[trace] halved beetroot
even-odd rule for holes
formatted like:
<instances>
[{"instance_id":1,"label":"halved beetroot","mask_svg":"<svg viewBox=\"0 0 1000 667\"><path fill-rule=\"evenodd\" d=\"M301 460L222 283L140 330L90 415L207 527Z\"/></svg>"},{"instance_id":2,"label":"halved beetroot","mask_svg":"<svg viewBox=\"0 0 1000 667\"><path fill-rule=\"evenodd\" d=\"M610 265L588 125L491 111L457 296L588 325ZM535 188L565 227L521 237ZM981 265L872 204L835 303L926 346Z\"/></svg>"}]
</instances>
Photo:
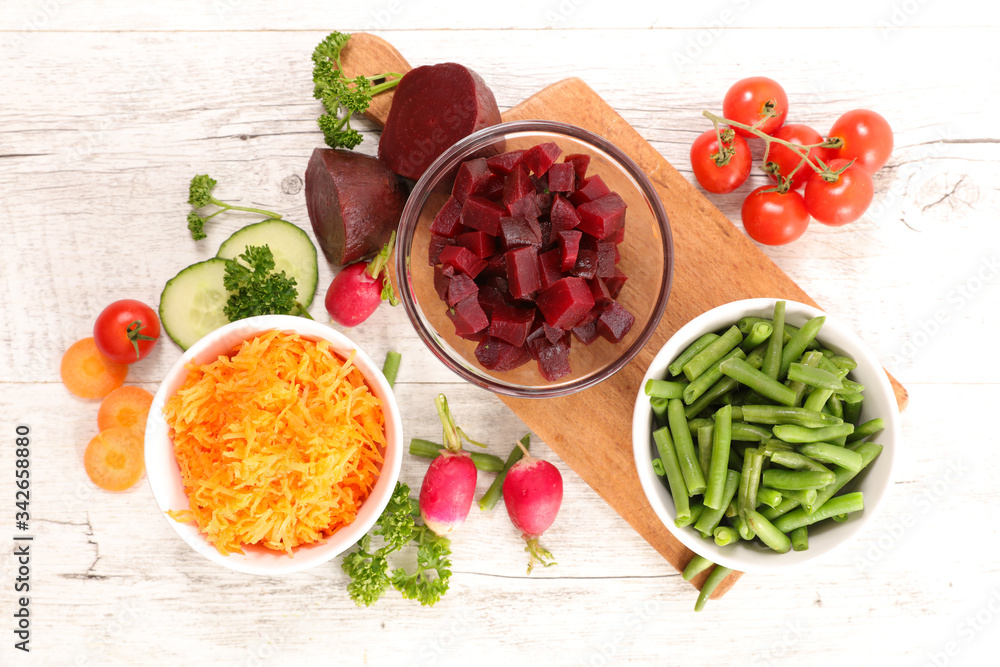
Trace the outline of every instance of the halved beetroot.
<instances>
[{"instance_id":1,"label":"halved beetroot","mask_svg":"<svg viewBox=\"0 0 1000 667\"><path fill-rule=\"evenodd\" d=\"M558 247L538 255L540 274L540 289L546 289L564 276L561 268L561 255Z\"/></svg>"},{"instance_id":2,"label":"halved beetroot","mask_svg":"<svg viewBox=\"0 0 1000 667\"><path fill-rule=\"evenodd\" d=\"M600 176L596 174L588 178L582 180L575 192L571 194L569 198L572 203L577 206L602 197L610 193L611 191Z\"/></svg>"},{"instance_id":3,"label":"halved beetroot","mask_svg":"<svg viewBox=\"0 0 1000 667\"><path fill-rule=\"evenodd\" d=\"M507 214L505 207L488 199L471 194L464 202L460 218L462 223L468 227L484 232L492 236L500 235L500 218Z\"/></svg>"},{"instance_id":4,"label":"halved beetroot","mask_svg":"<svg viewBox=\"0 0 1000 667\"><path fill-rule=\"evenodd\" d=\"M467 248L478 257L482 259L486 259L494 255L496 248L496 238L478 230L460 234L455 238L456 244Z\"/></svg>"},{"instance_id":5,"label":"halved beetroot","mask_svg":"<svg viewBox=\"0 0 1000 667\"><path fill-rule=\"evenodd\" d=\"M507 278L511 295L516 299L529 299L540 287L539 263L536 249L530 246L526 246L507 251L504 256L507 270Z\"/></svg>"},{"instance_id":6,"label":"halved beetroot","mask_svg":"<svg viewBox=\"0 0 1000 667\"><path fill-rule=\"evenodd\" d=\"M457 334L465 336L474 334L485 329L489 326L489 321L478 300L478 296L473 294L448 309L447 314L455 325Z\"/></svg>"},{"instance_id":7,"label":"halved beetroot","mask_svg":"<svg viewBox=\"0 0 1000 667\"><path fill-rule=\"evenodd\" d=\"M550 218L553 228L556 232L573 229L577 227L580 222L580 217L575 208L565 197L560 194L556 194L552 199L550 214Z\"/></svg>"},{"instance_id":8,"label":"halved beetroot","mask_svg":"<svg viewBox=\"0 0 1000 667\"><path fill-rule=\"evenodd\" d=\"M537 176L542 176L551 167L562 152L558 145L553 142L549 142L533 146L524 153L523 158L524 164Z\"/></svg>"},{"instance_id":9,"label":"halved beetroot","mask_svg":"<svg viewBox=\"0 0 1000 667\"><path fill-rule=\"evenodd\" d=\"M576 176L573 165L569 163L558 163L551 166L547 172L548 180L548 184L550 192L570 193L575 191Z\"/></svg>"},{"instance_id":10,"label":"halved beetroot","mask_svg":"<svg viewBox=\"0 0 1000 667\"><path fill-rule=\"evenodd\" d=\"M503 340L512 345L517 346L523 345L535 319L535 309L517 308L499 304L494 307L490 318L489 335Z\"/></svg>"},{"instance_id":11,"label":"halved beetroot","mask_svg":"<svg viewBox=\"0 0 1000 667\"><path fill-rule=\"evenodd\" d=\"M440 254L440 262L446 266L452 266L458 272L464 273L471 278L475 278L486 265L486 261L476 256L467 248L460 246L451 245L444 248Z\"/></svg>"},{"instance_id":12,"label":"halved beetroot","mask_svg":"<svg viewBox=\"0 0 1000 667\"><path fill-rule=\"evenodd\" d=\"M453 238L465 228L460 221L461 212L463 207L462 202L453 196L450 196L437 214L429 229L430 233L449 238Z\"/></svg>"},{"instance_id":13,"label":"halved beetroot","mask_svg":"<svg viewBox=\"0 0 1000 667\"><path fill-rule=\"evenodd\" d=\"M452 190L452 196L460 202L464 202L467 197L474 194L484 196L488 190L488 184L494 173L489 169L486 158L474 158L465 161L459 166Z\"/></svg>"},{"instance_id":14,"label":"halved beetroot","mask_svg":"<svg viewBox=\"0 0 1000 667\"><path fill-rule=\"evenodd\" d=\"M567 331L576 325L595 305L594 298L586 281L579 277L569 276L561 279L537 295L536 302L546 322L553 326Z\"/></svg>"},{"instance_id":15,"label":"halved beetroot","mask_svg":"<svg viewBox=\"0 0 1000 667\"><path fill-rule=\"evenodd\" d=\"M523 164L517 166L505 177L503 190L502 203L509 210L514 203L529 195L533 195L536 190L526 169Z\"/></svg>"},{"instance_id":16,"label":"halved beetroot","mask_svg":"<svg viewBox=\"0 0 1000 667\"><path fill-rule=\"evenodd\" d=\"M490 169L497 174L506 175L510 173L515 167L523 162L523 158L524 150L514 150L487 158L487 163Z\"/></svg>"},{"instance_id":17,"label":"halved beetroot","mask_svg":"<svg viewBox=\"0 0 1000 667\"><path fill-rule=\"evenodd\" d=\"M501 228L500 238L504 249L511 249L524 246L531 246L537 249L541 247L542 243L541 229L536 219L523 217L503 217L500 222Z\"/></svg>"},{"instance_id":18,"label":"halved beetroot","mask_svg":"<svg viewBox=\"0 0 1000 667\"><path fill-rule=\"evenodd\" d=\"M574 168L575 174L578 180L582 180L586 177L586 173L591 159L589 155L583 154L569 154L564 158L564 162L572 164Z\"/></svg>"},{"instance_id":19,"label":"halved beetroot","mask_svg":"<svg viewBox=\"0 0 1000 667\"><path fill-rule=\"evenodd\" d=\"M557 242L560 253L560 269L565 272L570 271L574 268L580 248L580 243L583 233L577 230L571 230L557 231Z\"/></svg>"},{"instance_id":20,"label":"halved beetroot","mask_svg":"<svg viewBox=\"0 0 1000 667\"><path fill-rule=\"evenodd\" d=\"M515 369L532 359L526 347L513 345L501 339L488 335L476 347L475 354L478 361L486 368L495 372L505 372Z\"/></svg>"},{"instance_id":21,"label":"halved beetroot","mask_svg":"<svg viewBox=\"0 0 1000 667\"><path fill-rule=\"evenodd\" d=\"M610 193L601 197L579 205L577 209L581 219L578 228L598 239L604 239L614 234L624 224L626 207L624 200L616 193Z\"/></svg>"},{"instance_id":22,"label":"halved beetroot","mask_svg":"<svg viewBox=\"0 0 1000 667\"><path fill-rule=\"evenodd\" d=\"M602 312L596 323L596 329L598 334L613 343L617 343L621 341L631 328L635 320L634 316L617 301L612 301Z\"/></svg>"},{"instance_id":23,"label":"halved beetroot","mask_svg":"<svg viewBox=\"0 0 1000 667\"><path fill-rule=\"evenodd\" d=\"M449 282L446 301L449 306L453 306L472 295L478 295L479 287L473 279L463 273L458 273L453 276Z\"/></svg>"}]
</instances>

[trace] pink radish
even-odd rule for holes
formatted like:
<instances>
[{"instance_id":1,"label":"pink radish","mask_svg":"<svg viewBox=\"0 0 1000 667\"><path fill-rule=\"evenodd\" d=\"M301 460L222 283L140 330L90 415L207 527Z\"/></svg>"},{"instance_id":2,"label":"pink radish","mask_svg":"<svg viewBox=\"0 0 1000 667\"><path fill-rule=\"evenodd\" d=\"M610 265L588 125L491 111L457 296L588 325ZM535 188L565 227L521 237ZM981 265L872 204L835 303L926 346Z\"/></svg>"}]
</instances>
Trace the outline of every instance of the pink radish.
<instances>
[{"instance_id":1,"label":"pink radish","mask_svg":"<svg viewBox=\"0 0 1000 667\"><path fill-rule=\"evenodd\" d=\"M388 300L392 306L399 304L388 275L387 265L391 257L396 233L393 231L388 242L371 262L356 262L345 267L338 272L328 289L325 299L325 306L331 318L338 323L347 327L353 327L365 321L375 310L382 300Z\"/></svg>"},{"instance_id":2,"label":"pink radish","mask_svg":"<svg viewBox=\"0 0 1000 667\"><path fill-rule=\"evenodd\" d=\"M540 545L538 538L552 525L558 513L563 495L563 484L561 475L557 468L549 462L532 457L522 445L524 457L509 469L503 484L503 498L512 523L522 534L530 559L527 570L529 575L535 564L540 563L546 567L555 564L552 554Z\"/></svg>"},{"instance_id":3,"label":"pink radish","mask_svg":"<svg viewBox=\"0 0 1000 667\"><path fill-rule=\"evenodd\" d=\"M419 497L420 514L425 524L435 533L442 536L452 533L462 525L469 514L477 482L477 470L469 454L462 450L462 437L474 444L480 444L468 438L454 422L444 395L440 394L434 402L444 430L444 450L430 465L423 480Z\"/></svg>"}]
</instances>

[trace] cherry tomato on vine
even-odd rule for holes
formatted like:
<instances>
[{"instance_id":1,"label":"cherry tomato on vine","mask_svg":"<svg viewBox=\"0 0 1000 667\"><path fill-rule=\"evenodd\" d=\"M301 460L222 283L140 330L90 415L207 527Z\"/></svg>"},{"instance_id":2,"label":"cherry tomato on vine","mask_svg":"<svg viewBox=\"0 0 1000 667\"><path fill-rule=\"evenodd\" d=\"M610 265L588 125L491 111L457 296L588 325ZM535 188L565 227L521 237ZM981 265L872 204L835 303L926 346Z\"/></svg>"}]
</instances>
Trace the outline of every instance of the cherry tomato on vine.
<instances>
[{"instance_id":1,"label":"cherry tomato on vine","mask_svg":"<svg viewBox=\"0 0 1000 667\"><path fill-rule=\"evenodd\" d=\"M160 334L160 322L155 310L138 300L126 299L114 302L105 308L96 319L94 327L95 344L104 355L113 361L127 364L136 362L146 357L154 346Z\"/></svg>"},{"instance_id":2,"label":"cherry tomato on vine","mask_svg":"<svg viewBox=\"0 0 1000 667\"><path fill-rule=\"evenodd\" d=\"M785 91L776 81L767 77L757 76L742 79L731 86L724 97L723 106L723 114L727 119L752 126L759 122L758 129L767 134L771 134L783 124L788 112L788 100ZM736 133L746 137L755 135L737 126ZM773 115L762 121L767 115L768 104L773 104Z\"/></svg>"},{"instance_id":3,"label":"cherry tomato on vine","mask_svg":"<svg viewBox=\"0 0 1000 667\"><path fill-rule=\"evenodd\" d=\"M717 131L713 128L698 136L691 147L690 156L693 171L700 185L709 192L720 194L732 192L745 182L750 172L752 164L751 152L747 143L742 137L734 134L733 139L724 146L729 154L727 163L723 166L718 166L716 156L720 153Z\"/></svg>"},{"instance_id":4,"label":"cherry tomato on vine","mask_svg":"<svg viewBox=\"0 0 1000 667\"><path fill-rule=\"evenodd\" d=\"M803 196L795 190L780 192L772 186L762 186L752 191L744 201L741 210L741 216L745 230L752 239L767 245L783 245L791 242L802 236L809 224L809 216Z\"/></svg>"},{"instance_id":5,"label":"cherry tomato on vine","mask_svg":"<svg viewBox=\"0 0 1000 667\"><path fill-rule=\"evenodd\" d=\"M835 150L836 157L848 160L854 159L858 165L872 175L887 162L893 147L893 134L890 126L884 117L873 111L860 109L846 112L836 120L830 132L830 138L836 137L843 140L843 146Z\"/></svg>"},{"instance_id":6,"label":"cherry tomato on vine","mask_svg":"<svg viewBox=\"0 0 1000 667\"><path fill-rule=\"evenodd\" d=\"M799 167L802 157L789 148L777 143L772 143L767 158L769 162L773 162L778 166L780 175L787 177L794 169L798 168L793 177L791 186L796 189L804 187L806 183L815 172L813 168L806 163ZM800 146L813 145L824 141L823 137L814 129L804 124L785 124L776 130L771 136ZM829 149L816 146L809 150L809 158L813 160L818 159L825 163L833 157Z\"/></svg>"},{"instance_id":7,"label":"cherry tomato on vine","mask_svg":"<svg viewBox=\"0 0 1000 667\"><path fill-rule=\"evenodd\" d=\"M806 186L804 195L807 209L810 215L818 221L826 225L839 226L852 222L860 218L872 202L874 194L874 188L871 175L856 163L852 163L848 167L848 160L838 158L829 162L828 166L831 171L843 170L833 182L824 179L822 174L816 173L811 177Z\"/></svg>"}]
</instances>

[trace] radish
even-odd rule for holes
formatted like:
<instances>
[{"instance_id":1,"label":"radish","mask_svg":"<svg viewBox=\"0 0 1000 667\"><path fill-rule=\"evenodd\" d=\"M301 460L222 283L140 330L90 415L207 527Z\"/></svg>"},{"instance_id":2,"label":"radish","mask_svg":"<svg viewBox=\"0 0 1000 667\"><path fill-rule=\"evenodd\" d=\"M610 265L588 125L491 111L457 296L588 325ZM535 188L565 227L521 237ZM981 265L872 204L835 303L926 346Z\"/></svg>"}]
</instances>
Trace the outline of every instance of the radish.
<instances>
[{"instance_id":1,"label":"radish","mask_svg":"<svg viewBox=\"0 0 1000 667\"><path fill-rule=\"evenodd\" d=\"M540 563L546 567L555 564L552 554L540 545L538 538L552 525L558 513L563 495L563 484L561 475L557 468L549 462L534 458L518 443L524 452L524 457L509 470L503 484L503 497L508 514L514 526L521 531L530 558L527 571L530 575L535 564Z\"/></svg>"},{"instance_id":2,"label":"radish","mask_svg":"<svg viewBox=\"0 0 1000 667\"><path fill-rule=\"evenodd\" d=\"M353 327L365 321L384 299L394 306L399 303L392 286L387 269L395 239L395 232L391 232L390 239L371 262L357 262L349 265L339 271L329 286L325 299L325 306L331 318L336 322L347 327Z\"/></svg>"},{"instance_id":3,"label":"radish","mask_svg":"<svg viewBox=\"0 0 1000 667\"><path fill-rule=\"evenodd\" d=\"M419 497L420 514L424 522L435 534L442 536L452 533L462 525L469 514L477 483L477 470L469 454L462 450L462 438L475 445L484 446L468 438L455 424L444 395L440 394L434 402L443 427L445 448L439 456L433 460L424 476Z\"/></svg>"}]
</instances>

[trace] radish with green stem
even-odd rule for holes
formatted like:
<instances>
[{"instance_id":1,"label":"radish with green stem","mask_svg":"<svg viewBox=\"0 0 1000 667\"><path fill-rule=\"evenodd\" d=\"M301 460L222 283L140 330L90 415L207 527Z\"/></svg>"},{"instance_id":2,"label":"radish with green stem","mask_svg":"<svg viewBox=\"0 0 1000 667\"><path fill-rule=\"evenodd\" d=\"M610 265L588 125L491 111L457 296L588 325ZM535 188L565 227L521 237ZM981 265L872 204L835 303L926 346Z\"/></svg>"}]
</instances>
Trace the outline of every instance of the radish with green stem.
<instances>
[{"instance_id":1,"label":"radish with green stem","mask_svg":"<svg viewBox=\"0 0 1000 667\"><path fill-rule=\"evenodd\" d=\"M557 468L549 462L532 457L525 448L523 458L511 467L503 483L503 498L512 523L521 532L530 556L527 572L531 573L535 564L540 563L546 567L556 564L551 553L540 545L539 538L553 523L559 511L563 495L563 483L561 475Z\"/></svg>"},{"instance_id":2,"label":"radish with green stem","mask_svg":"<svg viewBox=\"0 0 1000 667\"><path fill-rule=\"evenodd\" d=\"M325 306L331 318L343 326L352 327L361 323L369 317L383 300L388 300L393 307L399 303L389 277L387 266L391 257L395 239L395 232L391 233L389 240L375 258L369 262L356 262L345 267L337 274L328 289L325 299Z\"/></svg>"}]
</instances>

